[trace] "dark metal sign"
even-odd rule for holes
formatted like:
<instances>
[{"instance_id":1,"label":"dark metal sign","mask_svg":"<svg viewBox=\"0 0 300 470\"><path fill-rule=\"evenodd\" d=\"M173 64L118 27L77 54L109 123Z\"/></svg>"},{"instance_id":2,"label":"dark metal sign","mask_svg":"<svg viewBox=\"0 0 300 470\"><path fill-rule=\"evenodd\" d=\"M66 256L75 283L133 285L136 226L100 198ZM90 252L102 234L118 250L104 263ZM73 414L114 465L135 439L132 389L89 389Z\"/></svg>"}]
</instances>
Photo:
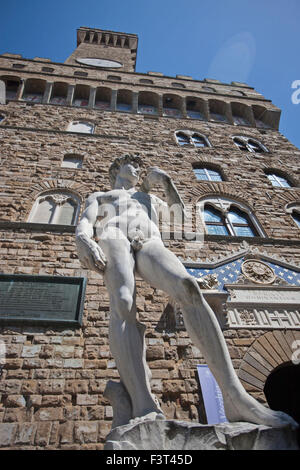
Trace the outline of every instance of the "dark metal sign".
<instances>
[{"instance_id":1,"label":"dark metal sign","mask_svg":"<svg viewBox=\"0 0 300 470\"><path fill-rule=\"evenodd\" d=\"M71 277L28 275L22 275L0 274L0 323L53 324L63 324L73 326L77 326L81 325L86 284L86 278L80 277Z\"/></svg>"}]
</instances>

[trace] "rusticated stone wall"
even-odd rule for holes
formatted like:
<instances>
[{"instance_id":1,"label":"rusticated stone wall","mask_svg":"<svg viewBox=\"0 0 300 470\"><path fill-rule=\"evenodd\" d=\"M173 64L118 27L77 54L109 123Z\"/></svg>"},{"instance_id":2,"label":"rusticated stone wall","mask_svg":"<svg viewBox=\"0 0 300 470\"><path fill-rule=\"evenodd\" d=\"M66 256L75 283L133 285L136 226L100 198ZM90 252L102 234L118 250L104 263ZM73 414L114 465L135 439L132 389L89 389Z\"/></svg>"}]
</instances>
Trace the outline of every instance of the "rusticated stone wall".
<instances>
[{"instance_id":1,"label":"rusticated stone wall","mask_svg":"<svg viewBox=\"0 0 300 470\"><path fill-rule=\"evenodd\" d=\"M49 231L47 226L34 227L27 221L35 199L47 189L66 189L78 195L82 212L85 198L95 190L109 190L108 168L114 157L127 153L140 153L145 167L156 165L169 172L185 202L195 210L197 202L207 196L218 195L236 199L251 208L267 237L248 240L253 246L272 255L284 257L287 262L298 264L300 259L299 229L285 209L286 204L299 201L299 150L275 129L264 129L180 118L153 117L136 114L45 104L33 104L15 100L0 106L0 115L6 118L0 122L1 207L0 268L2 273L72 276L88 276L82 327L73 329L14 325L0 326L0 338L6 344L6 358L0 381L0 448L5 449L102 449L104 440L111 427L112 407L102 395L108 378L119 379L108 343L109 299L103 282L98 275L81 269L76 254L74 230ZM195 365L205 363L202 355L192 344L185 331L162 330L160 321L169 300L164 293L137 279L137 305L139 320L146 325L147 358L152 374L152 389L159 399L167 418L205 422L204 413ZM278 109L249 86L209 83L218 91L213 95L203 91L204 82L188 79L99 70L81 67L7 56L0 58L1 76L32 78L109 87L113 90L126 89L136 92L145 90L185 97L193 91L204 99L217 98L228 103L238 100L249 105L262 104L273 111ZM204 243L191 241L166 239L164 244L184 260L229 255L232 250L239 250L243 240L237 237L217 238L207 236ZM266 330L234 329L223 331L234 366L238 371L246 353L256 340L265 334ZM198 182L191 167L196 163L214 164L224 175L223 182ZM175 136L176 130L192 130L207 137L212 147L178 146ZM250 153L239 150L232 141L233 135L245 135L258 140L268 149L268 153ZM295 185L290 189L272 187L264 172L268 168L281 170ZM85 120L95 125L95 132L92 136L67 132L67 125L74 120ZM80 154L83 158L82 169L61 168L61 163L66 153ZM243 381L246 388L261 401L265 401L263 392ZM88 72L87 78L74 78L73 72L80 70ZM119 84L108 79L108 75L118 75L123 79ZM140 78L153 80L153 85L141 85ZM174 88L174 81L185 85L185 90ZM233 96L236 90L244 90L245 97ZM25 64L24 70L13 68L14 63ZM53 68L53 72L41 72L44 66Z\"/></svg>"}]
</instances>

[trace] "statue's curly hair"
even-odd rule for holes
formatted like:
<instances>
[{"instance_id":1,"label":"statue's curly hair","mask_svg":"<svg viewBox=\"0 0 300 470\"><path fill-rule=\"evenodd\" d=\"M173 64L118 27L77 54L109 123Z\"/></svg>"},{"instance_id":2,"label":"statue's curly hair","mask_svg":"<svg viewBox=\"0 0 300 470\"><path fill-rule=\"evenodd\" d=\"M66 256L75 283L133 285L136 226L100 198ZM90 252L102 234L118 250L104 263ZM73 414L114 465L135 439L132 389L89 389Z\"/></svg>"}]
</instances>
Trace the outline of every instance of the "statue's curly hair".
<instances>
[{"instance_id":1,"label":"statue's curly hair","mask_svg":"<svg viewBox=\"0 0 300 470\"><path fill-rule=\"evenodd\" d=\"M124 155L116 158L111 165L109 169L109 177L112 189L114 187L116 179L119 169L121 166L131 162L138 163L139 166L142 166L142 161L141 157L137 154L137 155L130 154L126 154Z\"/></svg>"}]
</instances>

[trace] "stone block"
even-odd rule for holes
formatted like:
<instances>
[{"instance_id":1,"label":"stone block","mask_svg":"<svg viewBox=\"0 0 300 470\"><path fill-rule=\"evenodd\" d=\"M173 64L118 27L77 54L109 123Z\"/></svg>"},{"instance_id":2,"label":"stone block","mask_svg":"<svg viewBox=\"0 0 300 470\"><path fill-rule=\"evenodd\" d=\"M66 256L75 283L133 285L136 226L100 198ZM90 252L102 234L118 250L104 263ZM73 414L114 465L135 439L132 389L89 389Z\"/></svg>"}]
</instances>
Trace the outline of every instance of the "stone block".
<instances>
[{"instance_id":1,"label":"stone block","mask_svg":"<svg viewBox=\"0 0 300 470\"><path fill-rule=\"evenodd\" d=\"M229 450L233 451L248 450L299 450L297 439L297 431L293 430L289 426L282 428L275 428L243 422L216 424L218 425L202 425L198 423L170 420L161 420L149 421L121 426L114 429L107 435L104 450L169 450L167 451L180 450L188 451L197 450Z\"/></svg>"},{"instance_id":2,"label":"stone block","mask_svg":"<svg viewBox=\"0 0 300 470\"><path fill-rule=\"evenodd\" d=\"M91 405L97 405L98 403L98 395L79 394L78 394L76 398L76 404L79 405L86 405L84 406Z\"/></svg>"},{"instance_id":3,"label":"stone block","mask_svg":"<svg viewBox=\"0 0 300 470\"><path fill-rule=\"evenodd\" d=\"M35 423L26 423L18 425L20 426L16 434L15 440L15 444L19 444L28 445L33 444L37 426Z\"/></svg>"},{"instance_id":4,"label":"stone block","mask_svg":"<svg viewBox=\"0 0 300 470\"><path fill-rule=\"evenodd\" d=\"M23 346L21 357L26 358L31 358L38 357L41 350L41 345L34 345L30 346Z\"/></svg>"},{"instance_id":5,"label":"stone block","mask_svg":"<svg viewBox=\"0 0 300 470\"><path fill-rule=\"evenodd\" d=\"M80 444L91 443L95 443L97 442L98 434L98 423L96 422L76 422L74 428L75 442L82 443Z\"/></svg>"},{"instance_id":6,"label":"stone block","mask_svg":"<svg viewBox=\"0 0 300 470\"><path fill-rule=\"evenodd\" d=\"M17 424L13 423L0 423L0 447L4 447L9 446L13 444L14 439L17 429Z\"/></svg>"},{"instance_id":7,"label":"stone block","mask_svg":"<svg viewBox=\"0 0 300 470\"><path fill-rule=\"evenodd\" d=\"M51 430L52 424L51 422L40 422L38 423L37 424L37 429L35 437L35 444L41 447L47 447L49 443Z\"/></svg>"},{"instance_id":8,"label":"stone block","mask_svg":"<svg viewBox=\"0 0 300 470\"><path fill-rule=\"evenodd\" d=\"M24 396L22 395L8 395L5 401L5 406L10 407L24 407L26 406L26 402Z\"/></svg>"},{"instance_id":9,"label":"stone block","mask_svg":"<svg viewBox=\"0 0 300 470\"><path fill-rule=\"evenodd\" d=\"M34 420L37 421L55 421L63 419L63 409L61 408L40 408L34 415Z\"/></svg>"}]
</instances>

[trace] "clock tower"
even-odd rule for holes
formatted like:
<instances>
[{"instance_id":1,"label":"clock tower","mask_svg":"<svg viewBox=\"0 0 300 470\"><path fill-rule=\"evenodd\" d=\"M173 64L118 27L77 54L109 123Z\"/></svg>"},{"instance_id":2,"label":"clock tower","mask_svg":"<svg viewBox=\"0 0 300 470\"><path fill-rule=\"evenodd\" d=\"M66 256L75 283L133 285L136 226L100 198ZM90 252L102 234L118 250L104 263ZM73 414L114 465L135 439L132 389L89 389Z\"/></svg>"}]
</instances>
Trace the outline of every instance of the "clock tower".
<instances>
[{"instance_id":1,"label":"clock tower","mask_svg":"<svg viewBox=\"0 0 300 470\"><path fill-rule=\"evenodd\" d=\"M80 27L77 31L77 47L65 62L67 64L89 66L103 69L118 70L133 72L135 71L138 40L137 35L132 34Z\"/></svg>"}]
</instances>

